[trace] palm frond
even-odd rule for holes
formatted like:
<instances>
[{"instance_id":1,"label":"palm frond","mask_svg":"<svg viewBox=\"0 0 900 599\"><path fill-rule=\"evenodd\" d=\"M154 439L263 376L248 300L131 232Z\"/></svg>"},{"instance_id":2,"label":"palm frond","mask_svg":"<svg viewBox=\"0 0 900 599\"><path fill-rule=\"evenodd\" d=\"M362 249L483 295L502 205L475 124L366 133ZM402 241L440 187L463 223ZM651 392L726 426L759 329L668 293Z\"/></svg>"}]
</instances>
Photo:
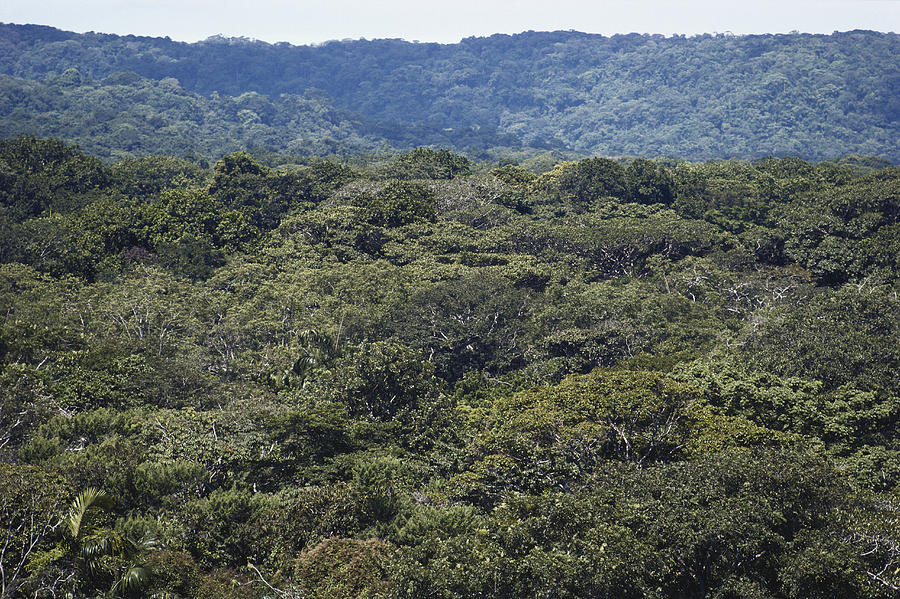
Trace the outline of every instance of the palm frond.
<instances>
[{"instance_id":1,"label":"palm frond","mask_svg":"<svg viewBox=\"0 0 900 599\"><path fill-rule=\"evenodd\" d=\"M69 514L65 521L67 530L73 539L78 538L84 517L92 507L108 507L112 502L111 498L104 492L98 489L92 487L84 490L76 497L71 506Z\"/></svg>"},{"instance_id":2,"label":"palm frond","mask_svg":"<svg viewBox=\"0 0 900 599\"><path fill-rule=\"evenodd\" d=\"M132 595L143 589L149 583L152 574L148 567L141 565L133 565L116 581L111 590L114 596L125 596Z\"/></svg>"}]
</instances>

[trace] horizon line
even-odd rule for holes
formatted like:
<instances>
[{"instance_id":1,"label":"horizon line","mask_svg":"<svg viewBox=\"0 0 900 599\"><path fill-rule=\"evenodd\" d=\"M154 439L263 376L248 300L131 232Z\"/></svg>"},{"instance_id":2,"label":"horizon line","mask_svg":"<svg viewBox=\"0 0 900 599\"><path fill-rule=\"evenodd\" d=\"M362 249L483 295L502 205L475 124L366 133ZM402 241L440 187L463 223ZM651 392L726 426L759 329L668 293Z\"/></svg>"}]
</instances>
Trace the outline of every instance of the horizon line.
<instances>
[{"instance_id":1,"label":"horizon line","mask_svg":"<svg viewBox=\"0 0 900 599\"><path fill-rule=\"evenodd\" d=\"M209 42L235 42L253 44L257 43L273 46L287 45L295 47L318 47L335 43L395 41L417 45L457 45L469 40L487 39L496 36L513 37L530 34L543 34L566 33L605 38L637 35L643 37L670 39L689 39L710 37L717 38L739 38L759 36L826 36L859 32L886 35L898 35L893 31L882 31L867 29L834 30L830 32L820 32L793 30L782 32L775 31L744 33L735 33L729 30L694 33L629 32L621 32L609 34L584 31L573 29L524 30L514 33L496 32L491 34L465 36L454 42L425 41L400 37L358 37L334 38L316 42L296 43L282 40L274 42L258 38L243 36L233 36L217 33L197 40L174 39L167 35L150 35L97 31L93 30L77 31L39 23L14 23L0 22L0 26L47 28L77 35L100 35L113 37L155 39L187 44L197 44Z\"/></svg>"}]
</instances>

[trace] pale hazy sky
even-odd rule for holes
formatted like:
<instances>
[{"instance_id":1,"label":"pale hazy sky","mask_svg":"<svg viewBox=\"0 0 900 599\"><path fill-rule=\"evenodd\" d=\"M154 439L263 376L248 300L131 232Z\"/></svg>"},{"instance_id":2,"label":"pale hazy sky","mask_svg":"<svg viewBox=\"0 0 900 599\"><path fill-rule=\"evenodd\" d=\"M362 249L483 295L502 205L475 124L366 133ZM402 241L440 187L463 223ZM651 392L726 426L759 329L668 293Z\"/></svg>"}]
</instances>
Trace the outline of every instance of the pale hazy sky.
<instances>
[{"instance_id":1,"label":"pale hazy sky","mask_svg":"<svg viewBox=\"0 0 900 599\"><path fill-rule=\"evenodd\" d=\"M271 42L286 41L295 44L316 43L332 39L386 38L457 43L463 37L537 30L572 29L600 34L629 33L693 34L730 31L736 34L797 31L817 33L863 29L900 32L900 0L562 0L491 1L487 0L446 0L439 2L398 0L86 0L2 0L0 22L44 24L72 31L165 36L184 41L196 41L212 35L243 36Z\"/></svg>"}]
</instances>

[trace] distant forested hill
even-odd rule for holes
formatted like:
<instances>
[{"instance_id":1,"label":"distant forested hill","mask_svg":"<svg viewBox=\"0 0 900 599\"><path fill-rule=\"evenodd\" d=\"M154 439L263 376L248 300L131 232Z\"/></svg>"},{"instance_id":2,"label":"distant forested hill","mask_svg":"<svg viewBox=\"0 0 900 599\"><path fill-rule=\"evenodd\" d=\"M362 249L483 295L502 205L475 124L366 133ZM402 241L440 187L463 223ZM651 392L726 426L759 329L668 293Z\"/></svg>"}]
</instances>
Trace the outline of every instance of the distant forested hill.
<instances>
[{"instance_id":1,"label":"distant forested hill","mask_svg":"<svg viewBox=\"0 0 900 599\"><path fill-rule=\"evenodd\" d=\"M345 41L305 47L217 37L192 45L162 38L70 33L43 26L0 25L0 72L15 78L0 81L4 135L27 133L62 136L82 143L104 132L58 131L38 127L42 104L66 117L73 106L96 115L97 123L113 121L122 111L107 100L128 72L159 82L174 77L172 92L197 104L192 137L201 153L221 145L201 123L206 119L275 128L283 138L287 123L298 138L319 138L324 130L340 140L341 148L370 148L382 142L400 148L431 142L469 151L500 147L563 149L588 154L670 155L694 159L792 154L820 160L855 151L900 161L897 139L900 127L900 35L861 31L820 35L797 34L785 35L667 37L633 34L609 37L573 32L528 33L465 39L458 44L417 44L399 40ZM229 134L232 143L258 143L273 149L286 149L285 140ZM242 116L223 117L217 105L235 101ZM73 86L94 86L89 90L66 89L59 80L67 70ZM307 109L311 103L323 108L321 120ZM306 106L299 108L285 95L305 98ZM169 148L136 148L134 152L173 151ZM313 116L289 125L297 113ZM41 80L44 89L24 83Z\"/></svg>"}]
</instances>

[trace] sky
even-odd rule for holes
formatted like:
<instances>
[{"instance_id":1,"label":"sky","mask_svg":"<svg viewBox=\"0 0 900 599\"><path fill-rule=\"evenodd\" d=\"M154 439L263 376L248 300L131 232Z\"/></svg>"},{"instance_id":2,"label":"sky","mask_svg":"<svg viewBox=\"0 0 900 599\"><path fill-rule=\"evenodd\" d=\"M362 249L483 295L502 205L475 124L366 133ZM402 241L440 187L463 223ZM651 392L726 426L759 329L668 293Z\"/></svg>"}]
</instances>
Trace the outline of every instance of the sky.
<instances>
[{"instance_id":1,"label":"sky","mask_svg":"<svg viewBox=\"0 0 900 599\"><path fill-rule=\"evenodd\" d=\"M49 25L69 31L164 36L181 41L196 41L215 35L252 38L274 43L310 44L342 39L402 38L411 41L454 43L465 37L526 31L575 30L608 35L633 32L666 34L731 33L737 34L802 32L827 33L857 29L900 32L900 0L523 0L519 1L459 0L428 1L392 0L2 0L0 22Z\"/></svg>"}]
</instances>

